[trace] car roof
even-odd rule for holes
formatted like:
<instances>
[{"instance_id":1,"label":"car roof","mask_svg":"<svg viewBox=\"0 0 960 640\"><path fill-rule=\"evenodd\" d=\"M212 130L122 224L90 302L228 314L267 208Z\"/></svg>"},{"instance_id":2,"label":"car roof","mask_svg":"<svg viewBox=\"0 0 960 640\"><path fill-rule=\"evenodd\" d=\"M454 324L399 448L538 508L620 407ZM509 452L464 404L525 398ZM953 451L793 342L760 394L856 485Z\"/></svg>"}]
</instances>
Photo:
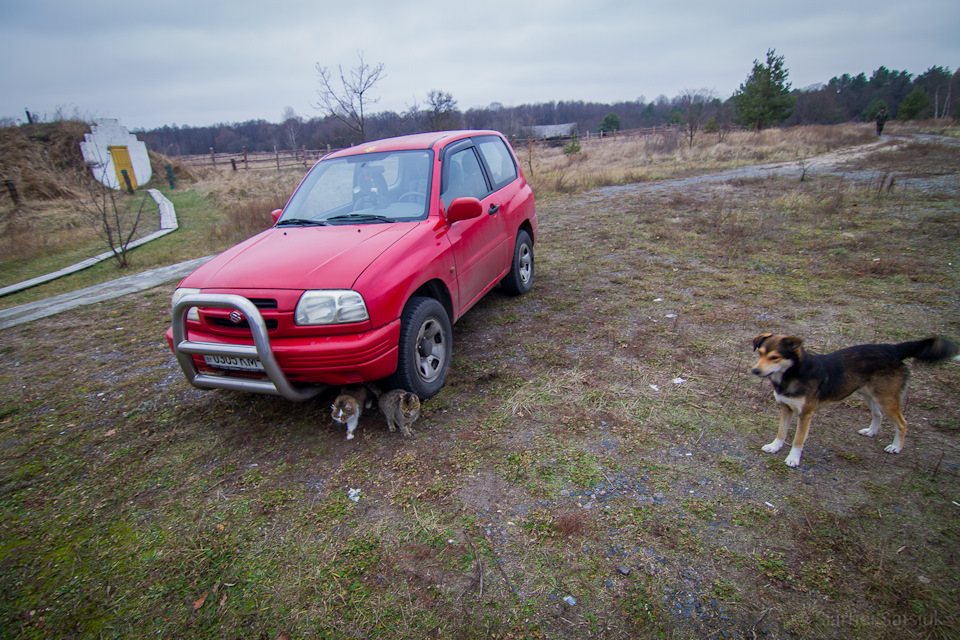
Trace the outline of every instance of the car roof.
<instances>
[{"instance_id":1,"label":"car roof","mask_svg":"<svg viewBox=\"0 0 960 640\"><path fill-rule=\"evenodd\" d=\"M330 158L382 151L433 149L440 149L452 142L468 137L482 135L492 135L503 136L499 132L491 130L458 130L454 131L427 132L366 142L330 154L325 157Z\"/></svg>"}]
</instances>

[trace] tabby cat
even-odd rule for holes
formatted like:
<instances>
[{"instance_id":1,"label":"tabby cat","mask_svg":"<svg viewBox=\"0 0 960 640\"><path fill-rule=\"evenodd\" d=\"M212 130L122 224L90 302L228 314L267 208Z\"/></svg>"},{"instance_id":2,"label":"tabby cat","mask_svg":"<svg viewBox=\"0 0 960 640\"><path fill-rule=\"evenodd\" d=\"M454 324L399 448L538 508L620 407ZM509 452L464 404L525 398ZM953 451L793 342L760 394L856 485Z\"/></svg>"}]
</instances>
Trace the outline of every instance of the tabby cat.
<instances>
[{"instance_id":1,"label":"tabby cat","mask_svg":"<svg viewBox=\"0 0 960 640\"><path fill-rule=\"evenodd\" d=\"M410 426L419 418L420 400L416 394L399 389L395 389L382 394L379 398L378 405L387 422L390 431L394 432L398 425L403 436L413 436Z\"/></svg>"},{"instance_id":2,"label":"tabby cat","mask_svg":"<svg viewBox=\"0 0 960 640\"><path fill-rule=\"evenodd\" d=\"M347 425L347 440L353 439L356 428L363 408L369 408L373 403L367 396L368 392L366 387L362 386L343 387L332 406L332 417L336 422Z\"/></svg>"}]
</instances>

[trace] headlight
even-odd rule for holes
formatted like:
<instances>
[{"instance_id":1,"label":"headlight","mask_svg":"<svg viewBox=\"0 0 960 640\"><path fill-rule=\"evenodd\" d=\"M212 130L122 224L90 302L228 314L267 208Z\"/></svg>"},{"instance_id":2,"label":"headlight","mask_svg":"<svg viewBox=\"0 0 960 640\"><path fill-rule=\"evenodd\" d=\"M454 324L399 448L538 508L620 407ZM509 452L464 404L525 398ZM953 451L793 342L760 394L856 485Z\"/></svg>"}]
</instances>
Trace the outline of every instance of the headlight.
<instances>
[{"instance_id":1,"label":"headlight","mask_svg":"<svg viewBox=\"0 0 960 640\"><path fill-rule=\"evenodd\" d=\"M296 325L324 325L360 322L370 319L362 296L358 293L350 290L316 290L305 292L301 297L296 309L295 319Z\"/></svg>"},{"instance_id":2,"label":"headlight","mask_svg":"<svg viewBox=\"0 0 960 640\"><path fill-rule=\"evenodd\" d=\"M200 289L192 288L177 288L172 296L171 303L171 314L173 311L180 299L187 295L197 294L201 293ZM199 321L199 315L197 307L191 307L187 315L187 319L193 321Z\"/></svg>"}]
</instances>

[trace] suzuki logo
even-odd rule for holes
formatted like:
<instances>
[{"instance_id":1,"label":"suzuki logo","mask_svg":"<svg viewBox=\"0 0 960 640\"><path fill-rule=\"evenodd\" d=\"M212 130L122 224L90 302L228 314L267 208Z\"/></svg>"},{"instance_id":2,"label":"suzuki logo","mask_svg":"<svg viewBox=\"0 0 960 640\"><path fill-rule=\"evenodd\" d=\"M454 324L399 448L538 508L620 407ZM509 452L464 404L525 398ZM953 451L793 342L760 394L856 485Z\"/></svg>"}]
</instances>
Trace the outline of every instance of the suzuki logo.
<instances>
[{"instance_id":1,"label":"suzuki logo","mask_svg":"<svg viewBox=\"0 0 960 640\"><path fill-rule=\"evenodd\" d=\"M229 316L230 321L235 324L239 324L243 321L244 317L238 310L232 310Z\"/></svg>"}]
</instances>

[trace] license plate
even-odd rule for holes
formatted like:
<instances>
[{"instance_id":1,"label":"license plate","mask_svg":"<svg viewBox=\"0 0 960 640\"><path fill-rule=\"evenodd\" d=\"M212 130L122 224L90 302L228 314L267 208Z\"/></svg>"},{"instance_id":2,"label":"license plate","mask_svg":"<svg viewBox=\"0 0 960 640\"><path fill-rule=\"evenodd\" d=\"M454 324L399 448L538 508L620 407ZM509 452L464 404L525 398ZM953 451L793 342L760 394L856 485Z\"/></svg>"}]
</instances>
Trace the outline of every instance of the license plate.
<instances>
[{"instance_id":1,"label":"license plate","mask_svg":"<svg viewBox=\"0 0 960 640\"><path fill-rule=\"evenodd\" d=\"M212 355L205 355L204 360L210 366L222 369L248 371L265 371L260 360L239 357Z\"/></svg>"}]
</instances>

